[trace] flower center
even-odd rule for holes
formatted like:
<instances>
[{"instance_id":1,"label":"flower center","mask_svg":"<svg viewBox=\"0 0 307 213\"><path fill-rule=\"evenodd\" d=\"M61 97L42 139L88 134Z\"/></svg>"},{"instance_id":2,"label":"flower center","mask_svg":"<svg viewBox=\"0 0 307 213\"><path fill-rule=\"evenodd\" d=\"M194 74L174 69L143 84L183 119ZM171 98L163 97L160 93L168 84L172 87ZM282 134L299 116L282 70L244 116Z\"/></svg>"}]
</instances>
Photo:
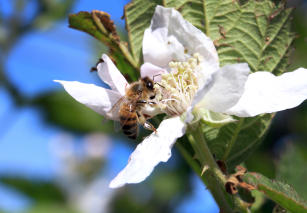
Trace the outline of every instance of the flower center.
<instances>
[{"instance_id":1,"label":"flower center","mask_svg":"<svg viewBox=\"0 0 307 213\"><path fill-rule=\"evenodd\" d=\"M187 109L190 106L194 96L198 89L198 80L200 72L199 71L201 68L200 63L202 60L201 56L196 52L192 57L188 58L185 62L175 62L173 61L169 63L169 67L171 68L171 72L167 74L163 74L161 82L156 86L158 93L157 99L159 103L158 105L162 111L171 116L175 116L182 115Z\"/></svg>"}]
</instances>

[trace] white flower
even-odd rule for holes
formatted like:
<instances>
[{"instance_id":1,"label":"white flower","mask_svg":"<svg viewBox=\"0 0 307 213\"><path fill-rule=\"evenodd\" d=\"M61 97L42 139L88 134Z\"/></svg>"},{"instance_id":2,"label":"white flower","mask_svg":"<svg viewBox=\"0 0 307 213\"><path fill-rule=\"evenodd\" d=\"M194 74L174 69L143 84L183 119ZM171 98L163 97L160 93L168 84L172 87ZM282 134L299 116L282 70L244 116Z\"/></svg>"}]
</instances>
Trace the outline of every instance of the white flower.
<instances>
[{"instance_id":1,"label":"white flower","mask_svg":"<svg viewBox=\"0 0 307 213\"><path fill-rule=\"evenodd\" d=\"M165 162L171 157L171 149L177 139L185 134L187 123L194 121L209 111L216 113L224 113L216 117L231 121L225 114L247 117L283 110L297 106L307 98L307 70L302 68L290 73L287 73L277 77L268 72L258 72L250 74L250 69L246 63L228 65L220 68L217 52L212 41L204 34L188 22L184 20L180 13L173 9L157 6L150 27L144 32L143 47L144 63L141 68L141 77L148 76L159 82L159 93L157 97L160 109L172 117L162 121L159 127L139 145L131 155L127 166L110 182L110 187L114 188L122 186L128 183L139 183L151 174L155 166L161 162ZM67 92L77 100L110 119L117 120L119 115L107 113L118 100L124 95L127 82L107 56L103 55L104 62L98 66L99 77L110 86L112 90L106 89L92 85L75 82L59 81L65 88Z\"/></svg>"},{"instance_id":2,"label":"white flower","mask_svg":"<svg viewBox=\"0 0 307 213\"><path fill-rule=\"evenodd\" d=\"M302 68L290 73L284 74L278 77L268 72L258 72L250 74L250 69L246 63L228 65L220 68L217 52L211 39L184 19L179 12L173 9L157 6L150 27L144 31L143 48L144 63L141 68L141 77L149 76L159 82L161 91L160 106L162 110L173 117L162 121L158 129L158 134L153 133L142 142L131 155L127 165L111 182L110 187L116 188L128 183L137 183L142 181L148 176L159 162L165 162L171 157L171 149L177 139L185 133L187 123L192 122L193 116L209 110L215 113L226 113L218 115L219 119L232 120L224 114L249 117L264 113L270 113L295 107L307 98L307 70Z\"/></svg>"}]
</instances>

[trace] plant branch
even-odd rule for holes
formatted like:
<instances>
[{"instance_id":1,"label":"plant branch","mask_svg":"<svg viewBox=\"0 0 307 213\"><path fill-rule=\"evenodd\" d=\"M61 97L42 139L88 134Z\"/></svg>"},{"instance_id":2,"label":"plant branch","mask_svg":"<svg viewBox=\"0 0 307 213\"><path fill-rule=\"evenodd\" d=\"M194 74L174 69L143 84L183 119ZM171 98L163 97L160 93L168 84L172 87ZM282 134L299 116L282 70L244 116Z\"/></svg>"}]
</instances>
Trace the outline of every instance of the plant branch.
<instances>
[{"instance_id":1,"label":"plant branch","mask_svg":"<svg viewBox=\"0 0 307 213\"><path fill-rule=\"evenodd\" d=\"M200 122L199 124L190 128L190 133L191 133L188 137L191 144L195 152L197 157L201 164L201 168L207 168L203 175L202 179L205 178L205 181L204 181L211 192L215 200L223 212L236 212L233 210L237 210L241 212L249 212L248 208L242 200L237 196L231 196L225 191L226 177L219 168L207 144L202 131L202 125Z\"/></svg>"},{"instance_id":2,"label":"plant branch","mask_svg":"<svg viewBox=\"0 0 307 213\"><path fill-rule=\"evenodd\" d=\"M210 191L216 202L221 210L221 211L226 212L232 213L233 212L231 207L226 199L223 191L222 190L221 185L218 181L213 175L213 172L211 168L209 171L208 169L202 176L201 172L198 172L199 175L206 185ZM202 168L208 165L210 169L211 167L212 168L206 161L204 154L202 154L202 150L200 150L197 144L199 143L198 139L193 133L193 136L191 135L188 136L190 143L192 146L201 164ZM199 171L202 169L198 169ZM196 137L197 139L195 140Z\"/></svg>"}]
</instances>

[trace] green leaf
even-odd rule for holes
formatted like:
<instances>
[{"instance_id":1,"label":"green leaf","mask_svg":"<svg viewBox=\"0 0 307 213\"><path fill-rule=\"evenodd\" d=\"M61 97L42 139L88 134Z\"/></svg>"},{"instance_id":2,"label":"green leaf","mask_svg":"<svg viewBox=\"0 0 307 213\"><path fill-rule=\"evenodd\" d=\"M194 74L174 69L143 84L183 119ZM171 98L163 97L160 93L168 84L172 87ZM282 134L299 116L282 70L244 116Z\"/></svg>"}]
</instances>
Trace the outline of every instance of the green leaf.
<instances>
[{"instance_id":1,"label":"green leaf","mask_svg":"<svg viewBox=\"0 0 307 213\"><path fill-rule=\"evenodd\" d=\"M111 54L114 61L116 65L116 66L125 77L127 80L131 82L136 81L138 80L140 76L140 72L136 72L136 71L131 64L127 63L127 62L122 54L118 52L112 52Z\"/></svg>"},{"instance_id":2,"label":"green leaf","mask_svg":"<svg viewBox=\"0 0 307 213\"><path fill-rule=\"evenodd\" d=\"M8 186L17 190L21 193L38 202L52 202L50 201L63 202L64 204L65 198L65 197L61 191L54 183L46 181L30 180L25 178L19 177L14 177L7 176L3 177L0 177L0 182Z\"/></svg>"},{"instance_id":3,"label":"green leaf","mask_svg":"<svg viewBox=\"0 0 307 213\"><path fill-rule=\"evenodd\" d=\"M102 42L107 46L108 46L110 50L109 54L115 58L113 59L118 59L118 57L124 56L127 61L130 65L136 69L140 68L129 52L127 43L120 40L120 38L116 30L114 23L110 18L109 14L101 11L94 10L91 13L87 12L80 12L76 14L71 14L69 17L69 26L72 28L83 31L90 34L95 38ZM126 72L132 77L134 76L130 73ZM122 70L122 72L125 73L125 69Z\"/></svg>"},{"instance_id":4,"label":"green leaf","mask_svg":"<svg viewBox=\"0 0 307 213\"><path fill-rule=\"evenodd\" d=\"M100 131L108 133L113 132L113 123L107 120L103 120L103 117L97 113L76 101L64 91L59 92L53 92L45 94L38 98L34 101L35 105L41 109L46 120L51 123L70 131L86 133L96 131Z\"/></svg>"},{"instance_id":5,"label":"green leaf","mask_svg":"<svg viewBox=\"0 0 307 213\"><path fill-rule=\"evenodd\" d=\"M281 152L280 157L278 164L276 174L277 172L277 179L286 181L289 184L297 191L300 196L307 200L307 186L306 182L307 172L306 168L307 162L307 147L304 143L290 143L286 144L283 151Z\"/></svg>"},{"instance_id":6,"label":"green leaf","mask_svg":"<svg viewBox=\"0 0 307 213\"><path fill-rule=\"evenodd\" d=\"M300 67L307 67L306 55L307 53L306 42L305 38L307 37L307 25L305 17L305 10L302 8L295 10L294 16L294 20L292 21L296 24L292 26L294 30L297 34L298 35L294 42L294 44L295 50L291 56L291 71L293 68L293 70Z\"/></svg>"},{"instance_id":7,"label":"green leaf","mask_svg":"<svg viewBox=\"0 0 307 213\"><path fill-rule=\"evenodd\" d=\"M75 0L70 0L50 1L43 0L38 2L39 3L38 7L41 12L38 15L35 19L33 23L35 27L44 28L46 28L51 25L55 23L55 21L63 19L67 17L67 15L74 5L75 4Z\"/></svg>"},{"instance_id":8,"label":"green leaf","mask_svg":"<svg viewBox=\"0 0 307 213\"><path fill-rule=\"evenodd\" d=\"M299 196L293 188L287 184L277 181L273 181L264 176L260 174L254 173L248 173L244 175L243 180L252 185L256 187L257 190L262 192L263 193L269 198L277 203L284 208L292 212L302 213L306 213L307 211L307 205L305 201L301 198Z\"/></svg>"},{"instance_id":9,"label":"green leaf","mask_svg":"<svg viewBox=\"0 0 307 213\"><path fill-rule=\"evenodd\" d=\"M277 74L282 73L286 71L288 58L287 54L294 37L290 29L290 16L292 9L284 9L285 5L282 3L275 5L271 0L253 1L245 1L241 5L239 1L227 0L198 0L166 1L158 0L153 1L147 0L135 0L125 6L125 13L126 25L128 32L131 50L135 59L140 63L142 59L141 49L144 30L149 26L155 8L158 4L168 7L175 7L182 13L183 17L208 35L214 42L218 51L221 66L241 62L247 62L253 71L265 70ZM237 119L240 121L230 124L228 124L219 129L210 127L205 128L205 136L212 151L216 158L226 161L228 168L231 169L236 165L244 161L253 150L259 145L270 125L273 115L263 115L255 118Z\"/></svg>"},{"instance_id":10,"label":"green leaf","mask_svg":"<svg viewBox=\"0 0 307 213\"><path fill-rule=\"evenodd\" d=\"M221 66L241 62L247 62L253 71L265 70L276 73L286 72L287 60L286 54L295 35L291 32L290 16L292 9L284 9L284 4L275 5L272 1L268 0L256 1L249 1L241 6L238 1L228 0L194 0L182 7L182 13L187 20L197 27L205 32L210 38L214 40L219 54Z\"/></svg>"},{"instance_id":11,"label":"green leaf","mask_svg":"<svg viewBox=\"0 0 307 213\"><path fill-rule=\"evenodd\" d=\"M97 25L93 19L92 13L82 11L76 14L71 14L69 17L69 27L86 32L88 33L97 39L101 41L108 46L113 46L112 42L110 38L107 33L102 32Z\"/></svg>"},{"instance_id":12,"label":"green leaf","mask_svg":"<svg viewBox=\"0 0 307 213\"><path fill-rule=\"evenodd\" d=\"M67 205L65 205L57 203L38 203L30 208L30 209L25 212L30 213L66 213L77 213L79 212L73 209Z\"/></svg>"},{"instance_id":13,"label":"green leaf","mask_svg":"<svg viewBox=\"0 0 307 213\"><path fill-rule=\"evenodd\" d=\"M220 128L215 128L208 126L204 129L205 137L207 141L212 153L216 156L217 159L223 160L227 164L228 170L231 170L237 165L244 161L258 146L262 141L270 125L273 115L268 114L259 117L251 118L242 118L235 122L224 126Z\"/></svg>"}]
</instances>

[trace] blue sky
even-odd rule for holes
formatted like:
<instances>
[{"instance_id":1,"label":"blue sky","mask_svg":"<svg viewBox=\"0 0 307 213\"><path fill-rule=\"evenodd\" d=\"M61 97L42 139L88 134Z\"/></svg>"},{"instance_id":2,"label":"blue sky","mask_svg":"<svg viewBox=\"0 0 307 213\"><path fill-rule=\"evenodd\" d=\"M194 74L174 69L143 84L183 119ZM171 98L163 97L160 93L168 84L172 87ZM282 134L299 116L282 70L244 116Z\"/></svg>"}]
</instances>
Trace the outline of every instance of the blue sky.
<instances>
[{"instance_id":1,"label":"blue sky","mask_svg":"<svg viewBox=\"0 0 307 213\"><path fill-rule=\"evenodd\" d=\"M52 80L56 79L69 80L75 80L90 83L100 83L95 73L88 73L91 66L96 62L97 58L93 56L91 37L85 33L74 30L67 27L67 21L65 20L56 24L53 28L43 31L37 31L29 33L20 40L13 49L5 66L9 76L22 92L29 97L49 90L61 89L59 85L55 84ZM0 120L5 121L0 123L0 173L5 174L9 173L16 174L32 178L41 178L45 179L54 178L57 165L55 157L50 151L50 143L62 130L49 126L43 122L39 112L31 108L16 108L12 103L10 98L3 89L0 89ZM213 200L197 177L196 176L193 180L195 190L192 196L184 202L178 209L179 213L189 212L193 206L194 212L218 212L217 207ZM124 22L120 18L123 14L123 5L129 1L119 0L109 1L107 5L101 1L92 1L80 0L74 8L72 12L85 11L90 11L94 9L102 10L111 14L111 18L118 24L123 26ZM11 210L17 210L31 203L19 194L0 184L0 208ZM120 143L113 147L109 155L111 162L109 176L114 176L125 164L131 151L124 145ZM9 1L0 1L0 10L6 14L10 13ZM28 13L31 13L31 8L28 8Z\"/></svg>"}]
</instances>

